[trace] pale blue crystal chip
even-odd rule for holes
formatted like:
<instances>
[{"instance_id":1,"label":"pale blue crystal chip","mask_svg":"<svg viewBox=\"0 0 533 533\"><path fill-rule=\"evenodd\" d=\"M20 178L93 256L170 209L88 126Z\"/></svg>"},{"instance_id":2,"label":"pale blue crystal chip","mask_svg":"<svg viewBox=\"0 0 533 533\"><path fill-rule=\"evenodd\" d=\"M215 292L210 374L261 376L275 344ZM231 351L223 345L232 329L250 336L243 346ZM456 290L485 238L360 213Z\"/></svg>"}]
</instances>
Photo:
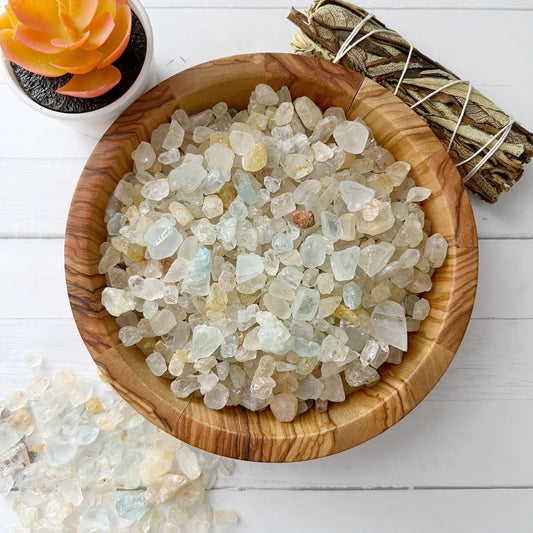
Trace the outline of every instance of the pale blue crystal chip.
<instances>
[{"instance_id":1,"label":"pale blue crystal chip","mask_svg":"<svg viewBox=\"0 0 533 533\"><path fill-rule=\"evenodd\" d=\"M149 254L152 259L161 259L172 256L176 252L183 241L183 237L167 218L163 217L156 221L148 230L144 236L145 243Z\"/></svg>"}]
</instances>

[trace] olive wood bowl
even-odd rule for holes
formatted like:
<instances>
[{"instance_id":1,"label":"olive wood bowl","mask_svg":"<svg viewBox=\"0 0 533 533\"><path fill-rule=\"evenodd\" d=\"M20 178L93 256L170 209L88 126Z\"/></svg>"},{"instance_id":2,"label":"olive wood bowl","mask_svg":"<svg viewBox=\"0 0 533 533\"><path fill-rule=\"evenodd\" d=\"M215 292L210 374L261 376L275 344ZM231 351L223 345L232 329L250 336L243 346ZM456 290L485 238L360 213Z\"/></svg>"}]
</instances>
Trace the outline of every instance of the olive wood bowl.
<instances>
[{"instance_id":1,"label":"olive wood bowl","mask_svg":"<svg viewBox=\"0 0 533 533\"><path fill-rule=\"evenodd\" d=\"M355 446L379 434L397 422L414 408L436 384L454 357L466 329L475 299L478 258L476 228L468 196L452 161L437 138L417 115L390 92L359 74L329 62L292 54L259 53L224 58L202 64L184 71L164 81L138 100L122 114L102 138L87 162L75 191L68 218L65 246L65 265L68 293L74 317L82 337L101 374L130 405L155 425L189 444L217 454L250 461L285 462L307 460L333 454ZM169 380L151 374L140 348L123 346L118 339L118 325L101 304L101 295L106 278L98 273L99 247L106 239L105 208L118 180L132 168L131 153L141 140L149 140L151 131L163 122L168 122L173 111L179 106L192 115L224 100L231 108L244 109L250 93L258 82L270 84L276 90L286 84L294 97L306 95L324 109L330 106L343 107L350 119L361 117L372 130L378 143L390 151L396 159L410 162L412 175L418 185L431 188L434 194L424 203L424 210L433 223L432 231L441 233L450 245L446 261L433 276L433 289L426 295L432 309L418 332L409 335L409 349L400 365L385 364L380 369L381 380L377 385L352 392L343 403L332 403L326 413L318 413L313 407L290 423L279 423L269 410L253 412L241 407L228 407L218 411L207 409L200 398L177 400L169 388Z\"/></svg>"}]
</instances>

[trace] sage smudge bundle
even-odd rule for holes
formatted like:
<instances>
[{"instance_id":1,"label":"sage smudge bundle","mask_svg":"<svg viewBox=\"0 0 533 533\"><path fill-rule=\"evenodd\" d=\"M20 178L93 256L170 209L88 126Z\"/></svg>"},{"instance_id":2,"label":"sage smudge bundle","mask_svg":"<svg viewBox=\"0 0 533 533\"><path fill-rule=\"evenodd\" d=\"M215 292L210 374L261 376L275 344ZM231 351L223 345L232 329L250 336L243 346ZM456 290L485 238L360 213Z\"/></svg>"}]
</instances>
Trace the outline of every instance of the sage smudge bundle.
<instances>
[{"instance_id":1,"label":"sage smudge bundle","mask_svg":"<svg viewBox=\"0 0 533 533\"><path fill-rule=\"evenodd\" d=\"M388 28L367 11L341 0L319 0L304 14L293 8L287 17L299 28L290 45L294 51L337 62L372 79L393 92L423 118L447 149L467 187L486 201L494 204L502 192L507 191L523 174L523 168L533 155L533 135L470 84L419 51L398 33Z\"/></svg>"}]
</instances>

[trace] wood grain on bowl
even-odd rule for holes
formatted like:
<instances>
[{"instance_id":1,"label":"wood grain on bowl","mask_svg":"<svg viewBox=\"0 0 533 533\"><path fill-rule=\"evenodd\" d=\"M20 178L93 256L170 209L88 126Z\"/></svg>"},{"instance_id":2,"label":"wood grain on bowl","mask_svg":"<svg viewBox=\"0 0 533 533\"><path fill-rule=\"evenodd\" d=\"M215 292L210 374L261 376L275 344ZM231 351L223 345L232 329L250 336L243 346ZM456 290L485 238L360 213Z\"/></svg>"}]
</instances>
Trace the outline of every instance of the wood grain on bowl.
<instances>
[{"instance_id":1,"label":"wood grain on bowl","mask_svg":"<svg viewBox=\"0 0 533 533\"><path fill-rule=\"evenodd\" d=\"M477 280L477 236L471 207L458 173L442 145L420 118L390 92L356 73L325 61L289 54L252 54L226 58L202 64L169 78L137 101L114 123L95 148L81 176L70 209L65 240L65 264L68 292L74 316L83 339L103 376L134 408L159 427L194 446L219 454L245 460L279 462L299 461L330 455L360 444L389 428L415 407L435 385L451 362L464 335L473 306ZM372 130L378 143L389 150L397 160L407 160L412 166L411 175L419 185L431 188L434 194L423 204L428 218L433 222L432 231L441 233L449 243L448 256L443 266L435 272L432 291L427 295L432 310L418 332L409 336L409 350L401 364L380 367L381 380L376 386L355 391L343 403L331 404L327 414L311 409L290 423L279 423L269 410L253 412L240 407L228 407L218 412L206 408L200 398L189 400L176 399L170 389L168 380L154 376L147 367L143 353L136 347L125 347L119 342L116 321L103 307L100 300L106 278L98 273L99 245L106 240L105 207L118 181L132 166L130 154L140 141L149 140L151 131L160 124L167 121L178 106L193 114L224 100L234 108L243 108L256 83L269 83L275 90L286 84L294 97L307 95L324 109L330 106L344 107L350 119L360 116Z\"/></svg>"}]
</instances>

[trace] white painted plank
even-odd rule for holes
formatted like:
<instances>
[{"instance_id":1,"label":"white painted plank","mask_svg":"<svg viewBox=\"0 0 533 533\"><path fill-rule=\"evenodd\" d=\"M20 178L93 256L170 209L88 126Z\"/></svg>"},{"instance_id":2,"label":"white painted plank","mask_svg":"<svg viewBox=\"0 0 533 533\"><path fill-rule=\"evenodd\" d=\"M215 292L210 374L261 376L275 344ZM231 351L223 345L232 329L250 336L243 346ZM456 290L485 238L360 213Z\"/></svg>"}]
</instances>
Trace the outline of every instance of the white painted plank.
<instances>
[{"instance_id":1,"label":"white painted plank","mask_svg":"<svg viewBox=\"0 0 533 533\"><path fill-rule=\"evenodd\" d=\"M455 401L468 401L533 400L533 358L530 353L533 342L532 320L482 320L472 320L462 344L452 364L426 401L432 402ZM24 356L29 350L40 353L46 363L42 370L51 373L64 366L72 366L85 377L96 377L94 366L86 350L72 318L56 319L5 319L0 319L0 338L3 342L0 360L0 390L6 390L11 387L24 388L28 379Z\"/></svg>"},{"instance_id":2,"label":"white painted plank","mask_svg":"<svg viewBox=\"0 0 533 533\"><path fill-rule=\"evenodd\" d=\"M227 481L236 487L297 488L302 487L323 488L432 487L437 486L462 487L530 486L533 478L533 463L530 456L533 443L533 401L455 401L439 402L423 401L414 411L387 431L353 449L335 455L310 462L287 464L254 464L239 462L234 477Z\"/></svg>"},{"instance_id":3,"label":"white painted plank","mask_svg":"<svg viewBox=\"0 0 533 533\"><path fill-rule=\"evenodd\" d=\"M463 341L451 365L428 397L428 401L493 401L517 399L524 400L533 400L533 359L531 351L533 344L533 320L493 320L477 319L471 321Z\"/></svg>"},{"instance_id":4,"label":"white painted plank","mask_svg":"<svg viewBox=\"0 0 533 533\"><path fill-rule=\"evenodd\" d=\"M66 296L63 268L63 241L59 239L29 240L18 240L0 240L0 256L4 261L4 269L0 284L0 290L4 298L3 305L0 309L0 318L67 318L71 316ZM480 270L478 292L473 318L533 318L533 288L530 265L533 261L533 240L481 240L480 245Z\"/></svg>"},{"instance_id":5,"label":"white painted plank","mask_svg":"<svg viewBox=\"0 0 533 533\"><path fill-rule=\"evenodd\" d=\"M320 533L336 531L363 531L367 533L444 533L457 532L482 533L500 533L504 531L528 532L531 524L531 507L533 503L533 489L456 490L402 490L356 491L344 490L328 491L242 490L236 489L208 490L207 499L215 509L230 509L236 511L240 520L236 525L215 525L212 533L269 533L274 532L309 533ZM7 498L0 499L0 513L3 525L2 531L9 533L17 531L18 519L11 509L16 497L14 493Z\"/></svg>"},{"instance_id":6,"label":"white painted plank","mask_svg":"<svg viewBox=\"0 0 533 533\"><path fill-rule=\"evenodd\" d=\"M0 284L0 293L4 296L3 304L0 309L0 318L70 318L71 314L68 302L63 267L63 240L53 239L49 240L0 240L0 257L4 266Z\"/></svg>"},{"instance_id":7,"label":"white painted plank","mask_svg":"<svg viewBox=\"0 0 533 533\"><path fill-rule=\"evenodd\" d=\"M0 238L63 238L70 203L77 181L85 163L84 158L68 159L0 159L0 234ZM530 199L533 195L533 165L528 165L521 181L515 185L511 191L502 195L500 199L495 205L491 205L471 195L479 235L481 239L498 238L533 238L533 211L530 207Z\"/></svg>"},{"instance_id":8,"label":"white painted plank","mask_svg":"<svg viewBox=\"0 0 533 533\"><path fill-rule=\"evenodd\" d=\"M356 448L333 457L295 465L257 465L239 462L235 477L221 481L226 485L244 487L285 488L311 487L316 488L442 486L513 486L526 484L533 479L533 463L528 459L533 443L533 362L530 351L533 339L531 321L476 320L471 323L464 342L450 367L436 387L414 411L387 432ZM33 373L25 367L24 356L30 349L43 355L44 365L38 371L51 375L64 365L73 368L79 376L96 378L95 367L80 338L72 319L2 319L0 323L0 337L3 341L0 363L0 391L24 389Z\"/></svg>"},{"instance_id":9,"label":"white painted plank","mask_svg":"<svg viewBox=\"0 0 533 533\"><path fill-rule=\"evenodd\" d=\"M473 0L466 5L459 0L398 0L394 1L388 0L368 0L357 4L368 10L382 9L387 10L419 9L430 10L450 9L459 10L512 10L516 9L531 10L532 6L530 0ZM230 9L241 8L267 9L296 7L302 11L312 4L311 0L307 3L300 0L293 2L286 0L168 0L143 0L143 5L148 8L195 8L199 9L222 8Z\"/></svg>"},{"instance_id":10,"label":"white painted plank","mask_svg":"<svg viewBox=\"0 0 533 533\"><path fill-rule=\"evenodd\" d=\"M531 198L533 198L533 162L525 167L525 172L519 181L515 183L510 191L503 193L495 204L489 204L470 193L470 198L474 213L479 238L483 239L496 238L529 238L533 238L533 209L531 209Z\"/></svg>"},{"instance_id":11,"label":"white painted plank","mask_svg":"<svg viewBox=\"0 0 533 533\"><path fill-rule=\"evenodd\" d=\"M0 392L14 389L21 390L25 389L33 373L41 373L50 377L62 367L74 368L77 376L98 379L96 367L85 346L77 329L73 318L65 319L55 319L0 319L0 337L2 341L2 353L0 357ZM42 358L43 364L33 371L28 368L25 361L26 355L30 352L38 353Z\"/></svg>"},{"instance_id":12,"label":"white painted plank","mask_svg":"<svg viewBox=\"0 0 533 533\"><path fill-rule=\"evenodd\" d=\"M35 158L43 158L54 157L58 158L87 157L94 147L97 141L74 130L66 124L46 117L34 111L23 103L6 84L0 84L0 111L2 115L2 128L0 128L0 157Z\"/></svg>"},{"instance_id":13,"label":"white painted plank","mask_svg":"<svg viewBox=\"0 0 533 533\"><path fill-rule=\"evenodd\" d=\"M530 459L530 451L533 444L533 400L503 400L499 398L489 401L450 399L435 401L439 394L436 388L411 414L383 434L358 447L334 456L310 462L285 465L259 464L238 462L234 477L221 480L220 485L243 488L322 489L326 488L449 487L467 486L472 487L529 486L533 477L533 464ZM40 347L36 338L32 337L32 345L44 350L48 348L50 357L45 361L45 370L48 374L65 365L75 368L79 376L94 377L95 373L88 355L75 348L69 349L70 341L63 340L64 329L55 327L49 329L60 342L55 346L48 339ZM16 388L24 388L31 374L21 368L20 362L10 357L12 339L2 357L2 373L10 366L14 367L6 377L11 379L11 384L0 388L5 393ZM482 381L471 373L473 383ZM18 359L24 354L19 351Z\"/></svg>"},{"instance_id":14,"label":"white painted plank","mask_svg":"<svg viewBox=\"0 0 533 533\"><path fill-rule=\"evenodd\" d=\"M240 514L240 523L229 530L233 533L249 532L260 533L283 532L299 533L350 532L360 531L366 533L446 533L455 532L484 533L499 533L503 531L529 531L531 524L531 509L533 502L533 490L489 490L373 491L243 491L235 490L215 491L211 498L216 507L233 508Z\"/></svg>"},{"instance_id":15,"label":"white painted plank","mask_svg":"<svg viewBox=\"0 0 533 533\"><path fill-rule=\"evenodd\" d=\"M68 211L77 181L85 163L85 159L0 159L0 204L3 208L0 212L0 238L62 238L65 230Z\"/></svg>"},{"instance_id":16,"label":"white painted plank","mask_svg":"<svg viewBox=\"0 0 533 533\"><path fill-rule=\"evenodd\" d=\"M533 318L533 283L531 266L533 259L533 240L508 240L486 241L481 240L479 244L479 276L476 300L473 312L473 318Z\"/></svg>"},{"instance_id":17,"label":"white painted plank","mask_svg":"<svg viewBox=\"0 0 533 533\"><path fill-rule=\"evenodd\" d=\"M527 53L533 19L533 12L452 11L440 10L391 11L376 9L374 14L390 27L399 32L414 45L428 55L477 85L511 85L533 84L532 71L524 66L528 61ZM289 51L289 41L297 28L285 18L289 9L204 9L187 8L183 9L150 9L149 13L155 30L155 55L161 76L165 77L194 64L221 56L258 51ZM188 31L177 32L175 28L192 28L200 24L201 19L202 37L197 39ZM231 39L217 37L225 34L225 28L230 28L234 34ZM511 47L515 53L510 57L508 51ZM170 47L166 45L169 41L174 44ZM449 37L453 27L453 38ZM507 46L501 46L502 40Z\"/></svg>"},{"instance_id":18,"label":"white painted plank","mask_svg":"<svg viewBox=\"0 0 533 533\"><path fill-rule=\"evenodd\" d=\"M530 31L533 24L533 12L505 12L505 25L501 23L502 13L490 11L466 12L421 10L415 11L384 11L376 10L376 14L431 56L479 85L498 85L512 83L517 87L533 83L531 70L523 67L526 63ZM286 19L287 9L276 9L174 9L150 9L150 14L155 34L155 55L160 80L191 65L221 56L258 51L289 51L289 41L296 28ZM4 123L10 126L0 129L1 155L13 157L86 157L95 141L72 131L66 125L56 123L26 108L3 83L0 87L0 108ZM200 18L202 26L201 39L189 29L198 26ZM529 126L530 117L522 118L523 111L516 117ZM449 39L449 28L454 28L454 39ZM232 36L228 38L224 28L231 28ZM510 60L508 52L510 48L516 51ZM496 31L500 39L492 38ZM506 41L506 46L500 46L500 41ZM525 100L521 107L528 109ZM474 31L477 39L470 38Z\"/></svg>"}]
</instances>

